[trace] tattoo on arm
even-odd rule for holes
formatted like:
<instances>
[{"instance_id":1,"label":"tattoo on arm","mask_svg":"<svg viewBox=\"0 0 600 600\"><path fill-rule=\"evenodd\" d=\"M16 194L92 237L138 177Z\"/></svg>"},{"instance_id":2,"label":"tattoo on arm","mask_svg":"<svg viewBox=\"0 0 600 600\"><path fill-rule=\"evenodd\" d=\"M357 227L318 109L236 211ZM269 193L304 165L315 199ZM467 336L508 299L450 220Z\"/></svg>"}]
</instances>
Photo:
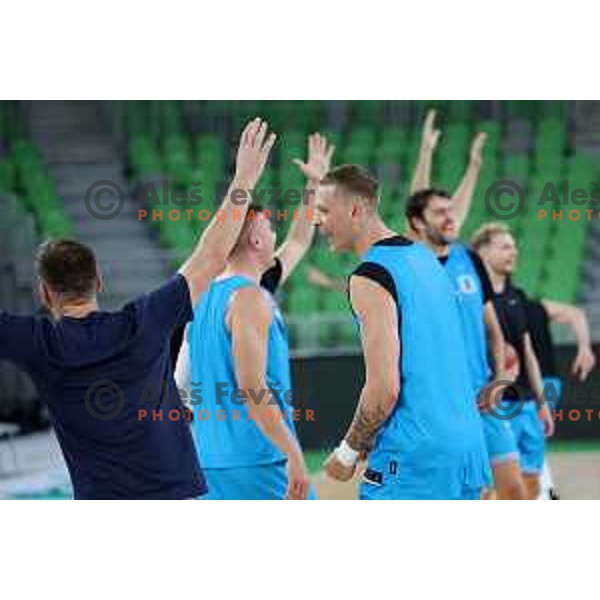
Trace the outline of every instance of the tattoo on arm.
<instances>
[{"instance_id":1,"label":"tattoo on arm","mask_svg":"<svg viewBox=\"0 0 600 600\"><path fill-rule=\"evenodd\" d=\"M372 448L373 442L376 435L389 416L387 412L382 406L366 407L359 403L359 405L349 430L346 436L347 443L355 450L359 452L369 452Z\"/></svg>"}]
</instances>

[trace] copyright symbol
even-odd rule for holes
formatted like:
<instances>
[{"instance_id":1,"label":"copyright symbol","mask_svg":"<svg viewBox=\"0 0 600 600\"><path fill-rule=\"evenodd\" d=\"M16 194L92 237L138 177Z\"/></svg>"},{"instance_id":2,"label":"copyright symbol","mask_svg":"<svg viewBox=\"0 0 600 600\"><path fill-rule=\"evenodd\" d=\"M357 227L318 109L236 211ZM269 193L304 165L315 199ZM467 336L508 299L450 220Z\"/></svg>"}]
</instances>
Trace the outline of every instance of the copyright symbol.
<instances>
[{"instance_id":1,"label":"copyright symbol","mask_svg":"<svg viewBox=\"0 0 600 600\"><path fill-rule=\"evenodd\" d=\"M92 217L101 220L110 220L118 216L121 212L123 208L125 200L125 196L122 188L114 182L107 180L103 180L93 183L87 190L85 196L85 204L88 211Z\"/></svg>"},{"instance_id":2,"label":"copyright symbol","mask_svg":"<svg viewBox=\"0 0 600 600\"><path fill-rule=\"evenodd\" d=\"M489 213L499 220L509 220L519 215L523 209L524 205L524 193L521 187L514 182L509 180L498 180L487 189L484 201ZM508 196L508 198L503 198L503 196Z\"/></svg>"},{"instance_id":3,"label":"copyright symbol","mask_svg":"<svg viewBox=\"0 0 600 600\"><path fill-rule=\"evenodd\" d=\"M496 381L485 388L482 393L482 402L485 407L485 413L499 420L511 420L520 414L523 409L526 399L519 386L513 382L507 381ZM509 389L516 391L517 395L517 399L508 399L503 394Z\"/></svg>"},{"instance_id":4,"label":"copyright symbol","mask_svg":"<svg viewBox=\"0 0 600 600\"><path fill-rule=\"evenodd\" d=\"M89 387L86 393L84 402L86 409L91 416L99 420L106 421L110 420L118 416L121 412L125 403L125 399L123 391L118 385L109 380L100 380ZM103 401L103 396L107 396L107 402Z\"/></svg>"}]
</instances>

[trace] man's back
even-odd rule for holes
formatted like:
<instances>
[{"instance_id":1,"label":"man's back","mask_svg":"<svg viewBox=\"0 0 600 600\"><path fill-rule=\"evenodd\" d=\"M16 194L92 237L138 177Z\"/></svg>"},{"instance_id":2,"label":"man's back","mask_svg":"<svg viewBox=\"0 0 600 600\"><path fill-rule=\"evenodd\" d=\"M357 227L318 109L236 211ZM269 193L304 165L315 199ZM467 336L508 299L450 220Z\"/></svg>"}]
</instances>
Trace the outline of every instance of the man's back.
<instances>
[{"instance_id":1,"label":"man's back","mask_svg":"<svg viewBox=\"0 0 600 600\"><path fill-rule=\"evenodd\" d=\"M169 341L173 328L192 319L188 286L183 276L177 276L158 290L140 298L117 312L94 312L83 318L63 317L58 323L46 318L0 316L0 357L13 361L29 372L41 397L48 405L53 423L71 475L76 498L184 498L197 496L205 492L205 485L197 460L188 424L183 418L176 419L181 403L174 381L169 354Z\"/></svg>"}]
</instances>

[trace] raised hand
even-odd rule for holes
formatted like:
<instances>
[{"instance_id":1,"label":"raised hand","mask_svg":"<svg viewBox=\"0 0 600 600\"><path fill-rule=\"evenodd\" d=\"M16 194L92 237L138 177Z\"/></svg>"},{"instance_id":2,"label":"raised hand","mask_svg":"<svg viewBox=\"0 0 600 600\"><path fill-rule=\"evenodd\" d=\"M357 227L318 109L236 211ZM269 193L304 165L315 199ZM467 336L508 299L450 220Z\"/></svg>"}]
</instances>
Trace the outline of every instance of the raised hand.
<instances>
[{"instance_id":1,"label":"raised hand","mask_svg":"<svg viewBox=\"0 0 600 600\"><path fill-rule=\"evenodd\" d=\"M309 136L308 141L308 159L306 163L298 159L293 159L293 161L310 181L319 182L330 169L331 159L335 150L335 146L331 145L323 135L316 133Z\"/></svg>"},{"instance_id":2,"label":"raised hand","mask_svg":"<svg viewBox=\"0 0 600 600\"><path fill-rule=\"evenodd\" d=\"M254 188L264 169L271 150L275 142L276 135L273 133L268 134L268 123L258 118L256 118L248 123L242 133L237 153L236 162L235 179L236 185L244 189L250 189Z\"/></svg>"},{"instance_id":3,"label":"raised hand","mask_svg":"<svg viewBox=\"0 0 600 600\"><path fill-rule=\"evenodd\" d=\"M439 129L435 129L435 125L436 111L432 109L428 111L425 120L422 133L422 147L426 148L431 151L433 151L437 145L441 132Z\"/></svg>"},{"instance_id":4,"label":"raised hand","mask_svg":"<svg viewBox=\"0 0 600 600\"><path fill-rule=\"evenodd\" d=\"M483 132L479 132L475 137L472 143L470 153L470 159L471 163L477 165L475 166L480 166L482 162L482 154L483 148L487 139L487 133Z\"/></svg>"}]
</instances>

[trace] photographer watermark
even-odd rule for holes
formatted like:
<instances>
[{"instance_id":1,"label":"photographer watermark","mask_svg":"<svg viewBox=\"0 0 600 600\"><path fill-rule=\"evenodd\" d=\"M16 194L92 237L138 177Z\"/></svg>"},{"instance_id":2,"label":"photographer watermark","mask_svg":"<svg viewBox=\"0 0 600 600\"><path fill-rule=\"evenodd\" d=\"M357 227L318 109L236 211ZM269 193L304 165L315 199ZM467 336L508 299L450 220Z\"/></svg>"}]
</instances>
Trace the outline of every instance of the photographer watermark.
<instances>
[{"instance_id":1,"label":"photographer watermark","mask_svg":"<svg viewBox=\"0 0 600 600\"><path fill-rule=\"evenodd\" d=\"M600 182L590 182L589 189L572 186L568 179L559 181L548 181L544 183L539 194L529 194L528 205L535 204L537 208L537 219L541 221L549 218L554 221L590 221L594 219L600 219ZM508 220L516 218L524 211L526 195L524 189L514 181L504 179L495 182L487 188L484 199L487 210L494 218L501 220ZM587 205L589 208L581 208ZM569 208L573 206L578 208Z\"/></svg>"},{"instance_id":2,"label":"photographer watermark","mask_svg":"<svg viewBox=\"0 0 600 600\"><path fill-rule=\"evenodd\" d=\"M199 207L204 203L203 188L210 187L194 181L189 188L183 188L174 184L171 180L162 179L157 181L148 181L140 183L135 187L133 197L146 208L143 212L154 212L160 207L172 206L180 209L187 208L184 212L194 212L194 207ZM229 190L229 185L216 185L204 192L209 200L204 204L210 204L224 197L228 191L233 204L240 207L246 204L249 199L263 206L280 207L292 207L308 206L315 193L315 189L306 189L274 187L261 187L249 190L243 189ZM88 213L94 218L101 220L110 220L120 216L127 198L125 192L119 184L110 180L100 180L93 183L86 191L84 200ZM210 210L206 209L197 213L210 214ZM205 216L198 215L199 220L208 220Z\"/></svg>"},{"instance_id":3,"label":"photographer watermark","mask_svg":"<svg viewBox=\"0 0 600 600\"><path fill-rule=\"evenodd\" d=\"M154 222L166 220L175 222L182 221L186 221L191 222L195 220L205 222L209 221L213 218L217 221L221 222L231 218L234 221L242 221L242 210L234 209L229 213L221 209L217 209L214 213L207 209L201 209L197 211L188 208L183 210L179 209L171 209L167 211L160 209L152 209L150 212L146 209L138 209L137 217L140 222L147 219ZM278 209L274 211L270 209L262 209L260 213L255 211L250 207L245 217L246 222L258 219L260 214L262 218L271 219L277 221L298 221L304 219L310 222L315 222L315 212L312 208L303 210L295 209L288 213L288 209Z\"/></svg>"},{"instance_id":4,"label":"photographer watermark","mask_svg":"<svg viewBox=\"0 0 600 600\"><path fill-rule=\"evenodd\" d=\"M138 421L150 420L154 421L209 420L226 421L257 420L256 408L262 405L277 407L278 411L270 411L268 418L279 418L310 422L315 422L315 411L311 409L304 409L296 405L293 390L289 389L285 390L277 386L261 389L243 389L232 386L230 382L217 382L203 390L202 382L192 383L190 387L175 390L183 406L164 411L162 394L169 393L167 388L158 390L151 386L145 386L133 406L125 407L125 395L121 386L111 380L101 380L91 385L86 392L84 402L86 410L93 418L105 421L118 419L125 409L136 411L136 417ZM208 397L210 409L201 407Z\"/></svg>"},{"instance_id":5,"label":"photographer watermark","mask_svg":"<svg viewBox=\"0 0 600 600\"><path fill-rule=\"evenodd\" d=\"M110 220L119 216L123 209L125 202L125 194L123 189L116 182L109 180L100 180L92 184L86 191L84 200L88 213L93 217L99 220Z\"/></svg>"}]
</instances>

